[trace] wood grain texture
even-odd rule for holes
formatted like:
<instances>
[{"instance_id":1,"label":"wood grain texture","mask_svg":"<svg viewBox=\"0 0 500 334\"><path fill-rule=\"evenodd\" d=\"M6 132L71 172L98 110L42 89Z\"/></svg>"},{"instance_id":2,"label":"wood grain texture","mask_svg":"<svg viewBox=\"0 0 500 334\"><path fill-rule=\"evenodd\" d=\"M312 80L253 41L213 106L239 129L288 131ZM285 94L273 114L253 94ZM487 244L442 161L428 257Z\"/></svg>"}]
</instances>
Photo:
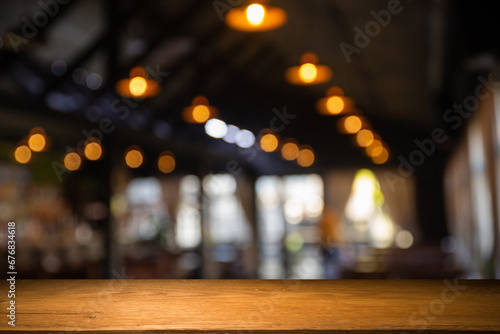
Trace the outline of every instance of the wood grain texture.
<instances>
[{"instance_id":1,"label":"wood grain texture","mask_svg":"<svg viewBox=\"0 0 500 334\"><path fill-rule=\"evenodd\" d=\"M8 326L6 316L8 284L4 281L0 285L0 306L3 316L0 325L0 332L49 332L148 333L179 333L252 334L276 332L283 333L394 333L416 333L424 330L437 333L470 333L485 332L500 333L500 281L384 280L316 280L312 281L282 280L17 280L16 285L16 328Z\"/></svg>"}]
</instances>

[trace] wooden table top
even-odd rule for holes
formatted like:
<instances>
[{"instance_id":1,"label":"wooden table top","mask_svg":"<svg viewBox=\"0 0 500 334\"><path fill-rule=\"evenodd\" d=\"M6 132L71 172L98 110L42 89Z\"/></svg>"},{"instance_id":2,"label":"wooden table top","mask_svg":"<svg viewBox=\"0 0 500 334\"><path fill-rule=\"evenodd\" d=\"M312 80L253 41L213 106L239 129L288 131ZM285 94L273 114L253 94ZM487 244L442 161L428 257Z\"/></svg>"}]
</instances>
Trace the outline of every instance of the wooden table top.
<instances>
[{"instance_id":1,"label":"wooden table top","mask_svg":"<svg viewBox=\"0 0 500 334\"><path fill-rule=\"evenodd\" d=\"M275 332L292 334L301 333L417 333L423 330L438 333L470 333L485 332L500 333L500 281L387 280L157 280L16 280L16 309L15 328L7 324L6 309L9 305L7 294L9 286L5 280L0 285L0 305L3 315L0 325L0 331L60 332L135 333L193 333L202 331L213 334L253 334Z\"/></svg>"}]
</instances>

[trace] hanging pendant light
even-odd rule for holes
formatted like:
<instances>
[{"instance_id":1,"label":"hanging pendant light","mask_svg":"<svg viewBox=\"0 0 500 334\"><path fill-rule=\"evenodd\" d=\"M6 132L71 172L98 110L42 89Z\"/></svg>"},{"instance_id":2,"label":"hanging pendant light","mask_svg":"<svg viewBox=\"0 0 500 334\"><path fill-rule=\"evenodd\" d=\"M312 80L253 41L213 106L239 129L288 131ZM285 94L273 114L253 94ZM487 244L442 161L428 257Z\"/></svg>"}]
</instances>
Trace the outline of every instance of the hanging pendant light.
<instances>
[{"instance_id":1,"label":"hanging pendant light","mask_svg":"<svg viewBox=\"0 0 500 334\"><path fill-rule=\"evenodd\" d=\"M238 7L231 10L226 14L225 21L227 25L233 29L250 32L271 30L276 29L284 25L287 19L287 15L285 11L278 7L265 6L265 5L258 3L252 3L246 7Z\"/></svg>"},{"instance_id":2,"label":"hanging pendant light","mask_svg":"<svg viewBox=\"0 0 500 334\"><path fill-rule=\"evenodd\" d=\"M128 79L123 79L119 81L116 85L116 92L122 96L137 98L147 98L155 96L160 92L160 84L156 81L152 79L147 78L147 74L145 70L141 67L135 67L130 71Z\"/></svg>"},{"instance_id":3,"label":"hanging pendant light","mask_svg":"<svg viewBox=\"0 0 500 334\"><path fill-rule=\"evenodd\" d=\"M320 114L327 115L336 115L344 113L347 113L352 110L354 106L354 102L352 99L345 96L343 91L340 87L334 86L329 88L326 94L326 97L319 99L317 103L317 109Z\"/></svg>"},{"instance_id":4,"label":"hanging pendant light","mask_svg":"<svg viewBox=\"0 0 500 334\"><path fill-rule=\"evenodd\" d=\"M192 105L188 107L184 108L182 115L185 121L189 123L195 123L202 124L206 122L210 119L217 116L218 112L216 108L209 105L209 102L207 98L203 96L196 96L192 101Z\"/></svg>"},{"instance_id":5,"label":"hanging pendant light","mask_svg":"<svg viewBox=\"0 0 500 334\"><path fill-rule=\"evenodd\" d=\"M290 67L285 73L285 79L290 83L296 85L314 85L323 83L329 81L332 76L332 71L327 65L318 65L318 57L313 53L306 53L301 56L300 60L301 66L296 66Z\"/></svg>"}]
</instances>

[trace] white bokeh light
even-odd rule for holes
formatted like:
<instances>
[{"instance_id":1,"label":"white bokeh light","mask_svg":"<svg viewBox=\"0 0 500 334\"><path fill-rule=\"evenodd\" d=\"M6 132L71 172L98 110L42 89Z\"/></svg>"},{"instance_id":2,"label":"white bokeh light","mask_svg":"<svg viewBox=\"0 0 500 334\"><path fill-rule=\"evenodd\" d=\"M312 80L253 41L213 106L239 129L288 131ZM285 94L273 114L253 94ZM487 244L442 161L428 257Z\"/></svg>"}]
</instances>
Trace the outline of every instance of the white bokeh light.
<instances>
[{"instance_id":1,"label":"white bokeh light","mask_svg":"<svg viewBox=\"0 0 500 334\"><path fill-rule=\"evenodd\" d=\"M252 146L255 142L255 137L252 132L251 132L247 130L240 130L236 135L235 140L237 145L242 148L248 148Z\"/></svg>"},{"instance_id":2,"label":"white bokeh light","mask_svg":"<svg viewBox=\"0 0 500 334\"><path fill-rule=\"evenodd\" d=\"M225 122L222 121L218 119L209 119L205 124L205 130L206 134L212 137L217 138L222 138L226 135L228 131L228 127Z\"/></svg>"}]
</instances>

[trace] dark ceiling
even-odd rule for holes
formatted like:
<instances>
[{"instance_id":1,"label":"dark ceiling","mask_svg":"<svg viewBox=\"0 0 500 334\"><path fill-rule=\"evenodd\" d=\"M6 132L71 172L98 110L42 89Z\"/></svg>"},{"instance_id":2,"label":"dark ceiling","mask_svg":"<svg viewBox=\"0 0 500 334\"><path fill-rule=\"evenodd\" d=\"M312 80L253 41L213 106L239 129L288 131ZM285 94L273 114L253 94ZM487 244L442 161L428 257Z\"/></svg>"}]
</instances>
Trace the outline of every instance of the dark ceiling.
<instances>
[{"instance_id":1,"label":"dark ceiling","mask_svg":"<svg viewBox=\"0 0 500 334\"><path fill-rule=\"evenodd\" d=\"M220 18L217 8L236 1L151 1L124 1L74 0L59 6L55 15L38 28L34 37L12 43L14 34L23 36L26 17L29 21L42 9L37 1L13 1L3 1L0 16L0 129L4 140L19 141L33 125L44 126L53 137L54 147L63 151L68 145L73 146L83 139L82 129L94 129L102 117L118 118L111 105L120 97L113 90L117 81L128 76L129 70L136 65L148 66L164 73L160 96L138 102L124 121L117 121L118 129L104 139L104 145L119 150L129 144L139 144L154 152L168 147L187 163L178 167L187 171L199 170L200 161L216 161L223 167L228 159L236 159L258 174L301 172L295 164L281 160L277 154L249 153L225 142L206 137L202 126L186 124L181 120L181 111L197 95L205 95L219 110L221 119L258 134L275 116L274 110L284 110L295 116L280 134L313 146L318 156L312 171L338 167L371 165L370 161L349 137L336 131L338 118L319 115L315 108L316 100L323 97L329 86L338 85L349 95L392 150L392 164L397 164L396 156L410 152L414 139L428 137L433 128L442 125L441 113L471 89L465 83L479 73L491 70L497 60L499 23L494 17L494 1L401 1L401 13L392 15L390 22L348 63L339 46L342 42L354 44L355 27L362 28L373 19L371 12L387 9L388 1L310 0L272 0L271 4L282 7L289 15L285 27L269 32L247 33L230 30ZM321 63L331 66L334 74L331 82L313 87L294 87L284 81L286 67L298 64L300 55L308 51L316 52ZM51 68L55 60L63 60L67 65L66 73L58 77L53 74ZM99 75L87 76L87 81L102 78L102 85L95 90L89 89L86 82L81 83L82 73ZM441 147L444 156L454 145L453 141ZM460 137L457 131L450 138Z\"/></svg>"}]
</instances>

